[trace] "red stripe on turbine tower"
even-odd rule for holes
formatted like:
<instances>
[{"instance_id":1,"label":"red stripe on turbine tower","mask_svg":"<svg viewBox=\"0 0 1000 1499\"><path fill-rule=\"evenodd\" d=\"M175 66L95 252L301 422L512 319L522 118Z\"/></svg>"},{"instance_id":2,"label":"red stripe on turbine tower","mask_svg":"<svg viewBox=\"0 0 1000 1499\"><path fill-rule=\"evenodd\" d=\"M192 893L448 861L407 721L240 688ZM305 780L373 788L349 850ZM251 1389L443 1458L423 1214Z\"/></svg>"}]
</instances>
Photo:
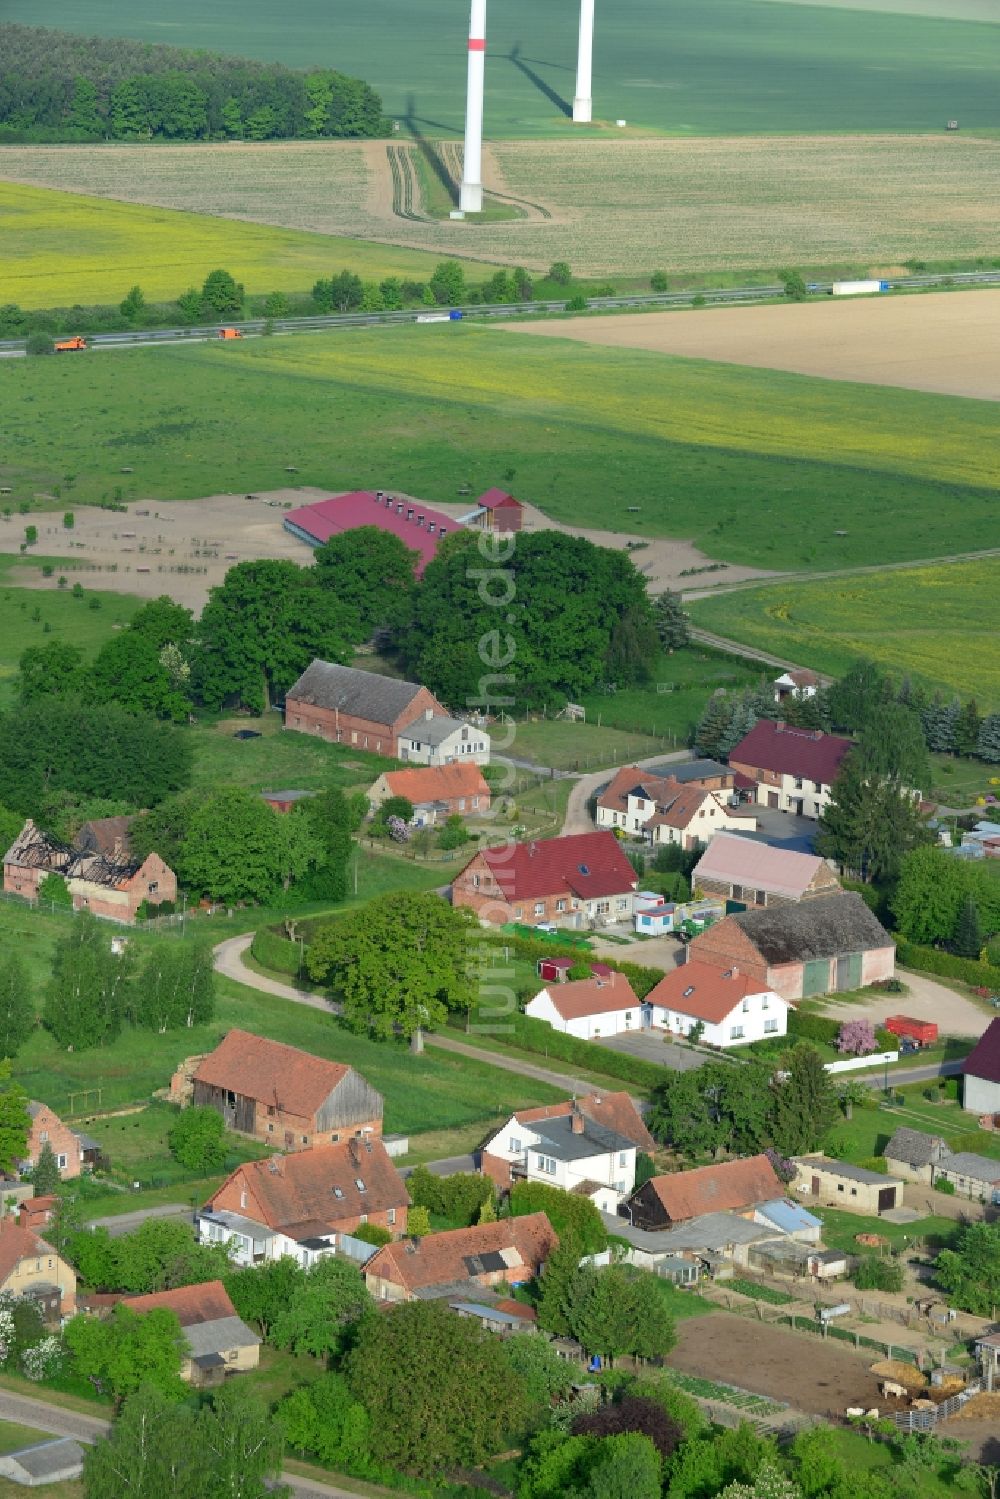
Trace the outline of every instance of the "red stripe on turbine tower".
<instances>
[{"instance_id":1,"label":"red stripe on turbine tower","mask_svg":"<svg viewBox=\"0 0 1000 1499\"><path fill-rule=\"evenodd\" d=\"M463 163L463 174L459 196L459 206L462 211L476 213L482 210L483 195L482 182L482 145L485 57L486 0L471 0L468 39L468 72L466 122Z\"/></svg>"}]
</instances>

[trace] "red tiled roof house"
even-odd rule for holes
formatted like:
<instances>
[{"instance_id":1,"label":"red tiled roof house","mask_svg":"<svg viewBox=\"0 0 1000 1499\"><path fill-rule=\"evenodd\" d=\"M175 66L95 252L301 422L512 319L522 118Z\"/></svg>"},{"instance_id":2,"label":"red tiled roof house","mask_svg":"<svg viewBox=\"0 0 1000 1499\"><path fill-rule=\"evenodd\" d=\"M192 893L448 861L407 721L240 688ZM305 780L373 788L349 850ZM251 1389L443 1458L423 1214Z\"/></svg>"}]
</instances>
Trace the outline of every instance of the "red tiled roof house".
<instances>
[{"instance_id":1,"label":"red tiled roof house","mask_svg":"<svg viewBox=\"0 0 1000 1499\"><path fill-rule=\"evenodd\" d=\"M226 1179L196 1216L200 1242L234 1242L233 1258L243 1265L288 1255L307 1265L314 1257L334 1250L337 1234L351 1234L362 1223L372 1223L398 1234L405 1232L410 1199L404 1181L379 1138L370 1136L241 1165Z\"/></svg>"},{"instance_id":2,"label":"red tiled roof house","mask_svg":"<svg viewBox=\"0 0 1000 1499\"><path fill-rule=\"evenodd\" d=\"M588 928L631 919L637 876L612 833L600 831L551 839L505 845L480 850L452 883L452 904L472 908L483 925L501 925L513 921L534 925L547 924L575 928Z\"/></svg>"},{"instance_id":3,"label":"red tiled roof house","mask_svg":"<svg viewBox=\"0 0 1000 1499\"><path fill-rule=\"evenodd\" d=\"M146 1295L124 1298L123 1302L133 1313L142 1314L158 1309L169 1309L179 1318L187 1355L182 1364L179 1377L197 1386L216 1384L228 1375L258 1368L261 1340L239 1317L221 1281L217 1280Z\"/></svg>"},{"instance_id":4,"label":"red tiled roof house","mask_svg":"<svg viewBox=\"0 0 1000 1499\"><path fill-rule=\"evenodd\" d=\"M364 1267L368 1290L378 1300L395 1301L449 1296L479 1287L523 1284L536 1277L559 1240L546 1215L540 1212L497 1222L398 1241L380 1248Z\"/></svg>"},{"instance_id":5,"label":"red tiled roof house","mask_svg":"<svg viewBox=\"0 0 1000 1499\"><path fill-rule=\"evenodd\" d=\"M734 770L751 778L757 785L756 800L760 805L810 818L818 818L830 799L831 789L843 760L852 747L852 741L813 729L797 728L780 721L760 719L754 727L730 752L729 763Z\"/></svg>"},{"instance_id":6,"label":"red tiled roof house","mask_svg":"<svg viewBox=\"0 0 1000 1499\"><path fill-rule=\"evenodd\" d=\"M705 777L683 780L670 775L659 777L635 767L623 767L597 799L596 820L598 827L616 828L655 845L674 843L686 849L707 843L718 831L755 831L757 821L752 812L729 806L735 774L718 767L722 775L709 773Z\"/></svg>"},{"instance_id":7,"label":"red tiled roof house","mask_svg":"<svg viewBox=\"0 0 1000 1499\"><path fill-rule=\"evenodd\" d=\"M758 1203L783 1198L785 1189L766 1155L760 1155L701 1168L655 1176L636 1189L627 1206L633 1226L650 1231L665 1230L677 1224L715 1212L748 1212Z\"/></svg>"},{"instance_id":8,"label":"red tiled roof house","mask_svg":"<svg viewBox=\"0 0 1000 1499\"><path fill-rule=\"evenodd\" d=\"M414 806L413 823L418 826L431 826L453 814L462 816L483 815L490 810L491 798L490 787L477 763L453 762L449 764L385 772L374 782L368 793L369 802L375 809L391 797L403 796Z\"/></svg>"},{"instance_id":9,"label":"red tiled roof house","mask_svg":"<svg viewBox=\"0 0 1000 1499\"><path fill-rule=\"evenodd\" d=\"M770 1036L786 1035L788 1003L762 980L740 973L738 968L723 969L693 959L666 975L647 996L646 1003L651 1007L651 1024L675 1035L686 1036L700 1023L703 1028L700 1039L706 1044L724 1048L746 1044Z\"/></svg>"},{"instance_id":10,"label":"red tiled roof house","mask_svg":"<svg viewBox=\"0 0 1000 1499\"><path fill-rule=\"evenodd\" d=\"M0 1218L0 1291L9 1293L16 1298L27 1297L34 1300L46 1322L58 1322L61 1316L72 1315L76 1308L76 1274L53 1247L32 1230L16 1222L8 1214Z\"/></svg>"},{"instance_id":11,"label":"red tiled roof house","mask_svg":"<svg viewBox=\"0 0 1000 1499\"><path fill-rule=\"evenodd\" d=\"M238 1029L232 1029L213 1052L203 1058L193 1076L193 1104L212 1107L224 1117L227 1126L269 1144L294 1152L321 1144L335 1144L351 1136L382 1135L383 1097L353 1068Z\"/></svg>"},{"instance_id":12,"label":"red tiled roof house","mask_svg":"<svg viewBox=\"0 0 1000 1499\"><path fill-rule=\"evenodd\" d=\"M66 880L75 910L87 910L93 915L129 924L134 923L138 909L144 902L152 907L164 901L177 901L177 886L175 874L154 851L141 864L130 858L121 839L115 841L109 855L89 846L71 848L46 835L29 818L15 842L3 856L3 889L33 902L39 898L40 887L49 873L57 873Z\"/></svg>"}]
</instances>

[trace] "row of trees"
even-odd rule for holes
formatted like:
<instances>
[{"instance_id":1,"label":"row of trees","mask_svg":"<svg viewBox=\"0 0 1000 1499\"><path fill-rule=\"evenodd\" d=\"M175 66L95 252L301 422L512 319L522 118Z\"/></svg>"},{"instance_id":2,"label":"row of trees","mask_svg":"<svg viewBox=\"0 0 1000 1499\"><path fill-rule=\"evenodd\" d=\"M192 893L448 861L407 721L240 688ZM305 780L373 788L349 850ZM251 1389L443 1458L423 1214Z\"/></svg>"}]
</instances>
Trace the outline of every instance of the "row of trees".
<instances>
[{"instance_id":1,"label":"row of trees","mask_svg":"<svg viewBox=\"0 0 1000 1499\"><path fill-rule=\"evenodd\" d=\"M710 1060L696 1070L668 1074L655 1090L647 1123L655 1138L689 1160L702 1160L724 1150L741 1157L756 1154L773 1147L783 1158L816 1149L837 1117L840 1108L835 1086L816 1048L804 1040L783 1055L779 1070L774 1063L756 1058L738 1066L724 1060Z\"/></svg>"},{"instance_id":2,"label":"row of trees","mask_svg":"<svg viewBox=\"0 0 1000 1499\"><path fill-rule=\"evenodd\" d=\"M215 975L209 946L196 942L165 941L145 950L141 959L130 944L119 954L113 953L99 921L87 912L79 913L66 936L55 944L51 977L46 989L42 1020L60 1046L77 1051L113 1042L126 1024L159 1032L205 1024L213 1018L215 1003ZM27 975L22 971L20 1005L31 1004Z\"/></svg>"},{"instance_id":3,"label":"row of trees","mask_svg":"<svg viewBox=\"0 0 1000 1499\"><path fill-rule=\"evenodd\" d=\"M296 71L280 65L115 38L82 37L39 28L5 25L0 30L5 65L0 84L0 138L10 140L169 140L376 137L389 132L379 95L365 82L330 69Z\"/></svg>"}]
</instances>

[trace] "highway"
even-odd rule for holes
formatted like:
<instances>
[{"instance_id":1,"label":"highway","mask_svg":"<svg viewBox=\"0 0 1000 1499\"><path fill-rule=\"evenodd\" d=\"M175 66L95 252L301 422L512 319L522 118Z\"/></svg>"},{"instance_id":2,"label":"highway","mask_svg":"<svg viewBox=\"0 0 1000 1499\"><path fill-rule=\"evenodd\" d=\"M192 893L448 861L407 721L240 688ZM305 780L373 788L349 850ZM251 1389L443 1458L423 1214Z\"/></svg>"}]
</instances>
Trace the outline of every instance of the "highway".
<instances>
[{"instance_id":1,"label":"highway","mask_svg":"<svg viewBox=\"0 0 1000 1499\"><path fill-rule=\"evenodd\" d=\"M784 295L781 283L749 287L709 289L701 292L646 293L586 299L589 311L616 311L642 308L652 311L691 306L694 296L700 297L699 305L743 304L776 300ZM319 332L417 323L423 319L448 317L448 309L417 308L397 311L344 313L269 320L274 333ZM209 325L88 334L86 328L79 328L91 349L154 346L184 341L203 342L217 338L220 322ZM515 303L469 305L459 309L463 321L559 314L566 310L566 299ZM1000 285L1000 271L981 271L939 275L910 276L894 286L903 290ZM262 335L265 325L264 319L225 322L247 336ZM24 354L26 339L0 340L0 357ZM809 283L810 293L830 293L831 283Z\"/></svg>"}]
</instances>

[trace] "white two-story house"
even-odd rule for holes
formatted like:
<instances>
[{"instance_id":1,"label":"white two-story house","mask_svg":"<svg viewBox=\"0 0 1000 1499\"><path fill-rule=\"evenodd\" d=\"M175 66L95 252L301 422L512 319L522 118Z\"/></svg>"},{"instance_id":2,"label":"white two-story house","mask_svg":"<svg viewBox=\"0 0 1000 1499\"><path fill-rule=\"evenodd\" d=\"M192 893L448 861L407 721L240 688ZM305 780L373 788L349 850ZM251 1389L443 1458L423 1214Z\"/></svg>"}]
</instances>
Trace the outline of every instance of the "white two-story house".
<instances>
[{"instance_id":1,"label":"white two-story house","mask_svg":"<svg viewBox=\"0 0 1000 1499\"><path fill-rule=\"evenodd\" d=\"M723 969L693 959L665 976L647 996L651 1025L685 1037L700 1023L703 1027L701 1038L705 1044L725 1048L787 1034L788 1003L764 983L739 972L737 968Z\"/></svg>"},{"instance_id":2,"label":"white two-story house","mask_svg":"<svg viewBox=\"0 0 1000 1499\"><path fill-rule=\"evenodd\" d=\"M482 727L426 710L423 715L400 730L398 755L404 761L433 767L462 762L484 766L490 763L491 742L489 733Z\"/></svg>"},{"instance_id":3,"label":"white two-story house","mask_svg":"<svg viewBox=\"0 0 1000 1499\"><path fill-rule=\"evenodd\" d=\"M518 1181L536 1181L590 1198L601 1212L616 1213L619 1203L634 1190L637 1147L636 1140L588 1116L574 1103L567 1113L540 1119L514 1115L483 1148L482 1169L501 1185ZM638 1128L646 1133L637 1115ZM527 1111L530 1116L544 1111Z\"/></svg>"}]
</instances>

